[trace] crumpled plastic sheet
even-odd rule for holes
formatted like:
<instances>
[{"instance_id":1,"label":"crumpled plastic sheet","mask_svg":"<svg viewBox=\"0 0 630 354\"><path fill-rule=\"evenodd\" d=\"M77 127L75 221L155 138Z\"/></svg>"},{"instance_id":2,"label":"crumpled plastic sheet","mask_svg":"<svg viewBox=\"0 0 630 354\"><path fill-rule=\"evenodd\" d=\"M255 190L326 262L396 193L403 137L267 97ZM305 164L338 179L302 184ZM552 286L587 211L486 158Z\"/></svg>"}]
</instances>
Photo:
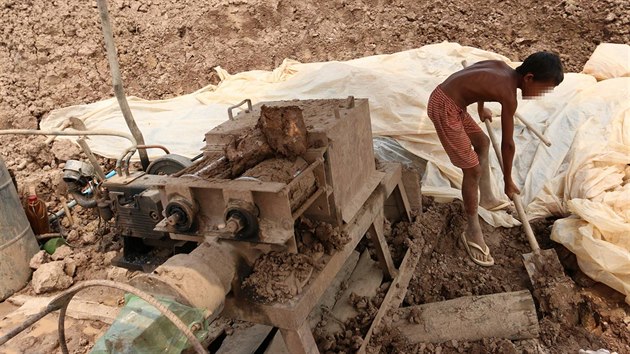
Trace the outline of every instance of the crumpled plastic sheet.
<instances>
[{"instance_id":1,"label":"crumpled plastic sheet","mask_svg":"<svg viewBox=\"0 0 630 354\"><path fill-rule=\"evenodd\" d=\"M186 336L167 318L162 315L156 308L134 295L125 294L125 305L121 310L116 319L105 334L98 339L91 351L92 354L152 354L156 353L171 354L179 354L189 346ZM204 317L204 311L196 308L192 308L178 303L171 299L164 298L157 299L190 327L194 324L199 324L200 329L194 333L202 341L208 334L208 325Z\"/></svg>"}]
</instances>

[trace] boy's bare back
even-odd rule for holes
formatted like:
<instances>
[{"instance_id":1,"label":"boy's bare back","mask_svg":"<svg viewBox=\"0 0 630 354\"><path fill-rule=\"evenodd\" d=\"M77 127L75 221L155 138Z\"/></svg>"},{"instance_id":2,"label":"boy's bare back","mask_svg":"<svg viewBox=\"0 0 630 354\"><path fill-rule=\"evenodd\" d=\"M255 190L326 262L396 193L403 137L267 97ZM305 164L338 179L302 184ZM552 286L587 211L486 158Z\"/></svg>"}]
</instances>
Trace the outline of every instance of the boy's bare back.
<instances>
[{"instance_id":1,"label":"boy's bare back","mask_svg":"<svg viewBox=\"0 0 630 354\"><path fill-rule=\"evenodd\" d=\"M494 60L489 60L476 63L466 68L451 75L440 85L443 91L459 106L464 110L469 105L478 102L498 102L503 105L507 104L511 105L516 103L516 91L518 83L518 75L515 70L502 61Z\"/></svg>"}]
</instances>

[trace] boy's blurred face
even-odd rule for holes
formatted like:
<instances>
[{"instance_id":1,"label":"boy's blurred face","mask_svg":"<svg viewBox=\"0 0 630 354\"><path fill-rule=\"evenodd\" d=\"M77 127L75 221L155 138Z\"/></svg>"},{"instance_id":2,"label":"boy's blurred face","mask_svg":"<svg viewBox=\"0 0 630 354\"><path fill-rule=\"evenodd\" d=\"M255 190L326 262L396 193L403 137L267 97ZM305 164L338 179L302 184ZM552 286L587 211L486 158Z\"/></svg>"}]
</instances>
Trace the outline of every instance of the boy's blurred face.
<instances>
[{"instance_id":1,"label":"boy's blurred face","mask_svg":"<svg viewBox=\"0 0 630 354\"><path fill-rule=\"evenodd\" d=\"M552 91L556 86L554 82L550 81L538 81L534 80L532 74L528 74L523 77L522 91L522 95L523 99L530 99L540 97L546 93Z\"/></svg>"}]
</instances>

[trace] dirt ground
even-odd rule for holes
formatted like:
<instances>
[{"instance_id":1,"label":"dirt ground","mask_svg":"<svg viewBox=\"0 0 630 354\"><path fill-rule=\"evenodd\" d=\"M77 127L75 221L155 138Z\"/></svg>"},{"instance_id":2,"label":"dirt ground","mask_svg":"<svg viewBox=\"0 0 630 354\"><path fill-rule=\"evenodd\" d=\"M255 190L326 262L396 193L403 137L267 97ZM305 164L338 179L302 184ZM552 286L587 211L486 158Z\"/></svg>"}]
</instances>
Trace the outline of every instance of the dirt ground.
<instances>
[{"instance_id":1,"label":"dirt ground","mask_svg":"<svg viewBox=\"0 0 630 354\"><path fill-rule=\"evenodd\" d=\"M217 80L212 68L219 65L231 72L274 68L287 57L305 62L349 59L368 55L389 53L447 40L496 52L520 61L535 50L548 49L560 53L567 71L579 71L599 42L630 43L630 2L623 0L546 0L428 1L344 0L309 2L293 0L161 0L110 0L109 4L122 74L127 94L150 99L163 99L191 92ZM0 0L0 129L38 127L39 121L53 109L110 98L113 94L95 2L25 0ZM452 253L461 225L456 206L449 205L452 226L443 231L443 215L426 214L436 220L423 225L443 237L434 239L432 253L421 260L422 271L413 280L406 299L407 305L438 301L471 294L484 294L527 288L527 279L518 256L527 250L518 230L489 230L489 247L506 251L493 254L498 265L488 272L479 272L463 255L463 250ZM547 348L567 348L565 352L575 352L575 348L600 346L623 353L628 351L628 330L620 316L618 295L606 288L597 285L580 289L583 326L566 327L560 322L541 318L543 328L548 328L540 343ZM33 184L52 210L57 211L66 188L60 178L60 169L66 160L81 157L78 148L66 142L45 143L45 137L0 136L0 156L15 173L21 191ZM78 222L72 226L65 218L62 225L69 233L68 240L80 250L76 280L108 277L110 257L101 253L116 250L121 246L111 238L92 212L77 208L72 212ZM511 352L503 349L518 344L492 341L414 347L418 352ZM28 346L22 345L17 352L56 352L59 348L45 349L38 340ZM94 332L87 345L81 334L69 338L80 342L76 352L89 350ZM575 280L582 285L592 285L575 271ZM547 231L549 223L542 223L536 233ZM28 294L33 290L28 287L23 292Z\"/></svg>"},{"instance_id":2,"label":"dirt ground","mask_svg":"<svg viewBox=\"0 0 630 354\"><path fill-rule=\"evenodd\" d=\"M493 253L495 266L481 270L467 257L463 246L458 242L465 225L462 202L456 202L445 204L433 203L430 198L424 198L424 214L417 217L414 223L398 225L393 229L393 236L406 235L412 240L421 239L423 253L410 284L403 306L409 306L447 300L469 295L484 295L528 289L533 290L523 264L522 255L531 251L520 228L495 228L483 223L483 229L486 241ZM581 349L595 350L603 348L620 353L630 351L630 329L627 324L630 307L625 303L622 295L603 285L588 281L575 265L575 257L561 246L556 245L557 251L568 274L573 277L568 279L569 296L562 298L572 306L568 309L561 303L551 304L552 311L542 311L538 307L541 336L539 341L514 341L489 339L477 342L462 342L452 341L447 343L410 345L390 332L384 339L384 352L452 353L576 353ZM549 236L553 220L537 220L531 224L542 248L553 248ZM559 294L563 290L560 285L550 288L546 298Z\"/></svg>"}]
</instances>

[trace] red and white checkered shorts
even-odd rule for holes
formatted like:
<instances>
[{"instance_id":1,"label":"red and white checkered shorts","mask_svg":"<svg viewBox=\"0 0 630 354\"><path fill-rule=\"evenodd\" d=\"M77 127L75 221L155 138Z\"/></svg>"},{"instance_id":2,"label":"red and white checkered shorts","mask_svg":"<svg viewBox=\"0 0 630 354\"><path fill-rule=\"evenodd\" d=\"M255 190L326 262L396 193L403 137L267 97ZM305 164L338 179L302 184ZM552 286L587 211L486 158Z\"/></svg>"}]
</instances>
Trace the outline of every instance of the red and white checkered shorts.
<instances>
[{"instance_id":1,"label":"red and white checkered shorts","mask_svg":"<svg viewBox=\"0 0 630 354\"><path fill-rule=\"evenodd\" d=\"M441 143L454 166L464 169L471 168L479 164L478 155L474 152L469 135L475 133L481 132L482 130L466 110L460 107L438 87L432 93L429 99L428 106L428 115L434 125Z\"/></svg>"}]
</instances>

